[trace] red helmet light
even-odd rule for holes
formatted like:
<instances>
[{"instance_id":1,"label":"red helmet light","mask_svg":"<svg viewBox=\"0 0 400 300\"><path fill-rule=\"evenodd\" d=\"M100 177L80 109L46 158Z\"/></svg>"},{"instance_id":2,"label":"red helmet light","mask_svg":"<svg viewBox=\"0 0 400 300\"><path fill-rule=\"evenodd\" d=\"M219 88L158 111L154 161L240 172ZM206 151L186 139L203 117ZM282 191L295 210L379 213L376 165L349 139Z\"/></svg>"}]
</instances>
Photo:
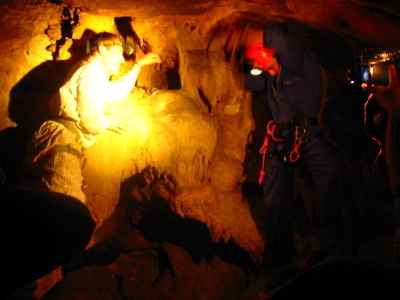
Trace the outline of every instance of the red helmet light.
<instances>
[{"instance_id":1,"label":"red helmet light","mask_svg":"<svg viewBox=\"0 0 400 300\"><path fill-rule=\"evenodd\" d=\"M263 42L262 37L258 37L250 40L246 47L245 58L246 62L256 69L260 70L266 70L269 65L274 57L274 49L267 46L264 46Z\"/></svg>"}]
</instances>

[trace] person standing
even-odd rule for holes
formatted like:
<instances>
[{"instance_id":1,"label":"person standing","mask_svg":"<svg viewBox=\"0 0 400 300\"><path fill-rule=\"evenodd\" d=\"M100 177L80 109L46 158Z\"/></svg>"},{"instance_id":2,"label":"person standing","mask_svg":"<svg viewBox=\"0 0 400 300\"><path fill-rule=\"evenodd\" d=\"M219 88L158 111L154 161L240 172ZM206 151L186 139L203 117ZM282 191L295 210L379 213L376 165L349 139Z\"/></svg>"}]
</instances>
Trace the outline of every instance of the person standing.
<instances>
[{"instance_id":1,"label":"person standing","mask_svg":"<svg viewBox=\"0 0 400 300\"><path fill-rule=\"evenodd\" d=\"M264 145L260 151L264 156L264 164L260 173L259 183L263 185L264 200L266 204L267 239L265 251L264 266L268 272L293 262L295 251L292 234L292 225L293 195L295 183L295 167L300 166L306 168L311 176L316 197L316 212L319 227L336 237L341 238L341 217L340 213L341 197L341 164L332 145L326 141L324 130L318 126L318 115L321 108L323 93L323 86L321 70L316 54L296 35L291 32L284 23L265 27L247 27L243 34L241 43L244 48L244 59L250 69L256 69L260 75L256 76L249 74L245 74L245 88L254 91L265 91L272 119L268 124Z\"/></svg>"}]
</instances>

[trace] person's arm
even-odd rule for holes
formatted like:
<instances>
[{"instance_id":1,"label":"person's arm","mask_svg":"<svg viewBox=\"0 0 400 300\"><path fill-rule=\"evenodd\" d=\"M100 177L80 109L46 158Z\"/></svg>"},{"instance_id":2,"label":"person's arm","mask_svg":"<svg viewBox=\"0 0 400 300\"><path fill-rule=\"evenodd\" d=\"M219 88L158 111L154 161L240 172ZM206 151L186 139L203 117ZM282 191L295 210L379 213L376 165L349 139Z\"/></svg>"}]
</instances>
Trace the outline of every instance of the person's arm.
<instances>
[{"instance_id":1,"label":"person's arm","mask_svg":"<svg viewBox=\"0 0 400 300\"><path fill-rule=\"evenodd\" d=\"M101 134L106 130L110 130L119 133L126 131L126 124L122 118L115 116L104 116L104 109L107 102L116 100L120 100L127 96L132 89L136 82L137 78L142 66L147 65L161 61L160 57L153 53L149 53L138 61L129 73L116 82L110 82L107 77L104 70L95 65L89 65L86 69L82 70L76 83L77 95L77 109L80 120L80 125L84 130L90 134L95 135Z\"/></svg>"},{"instance_id":2,"label":"person's arm","mask_svg":"<svg viewBox=\"0 0 400 300\"><path fill-rule=\"evenodd\" d=\"M113 82L110 82L110 94L109 101L121 100L125 98L130 92L135 85L138 77L141 70L144 66L153 64L157 63L161 63L161 59L160 56L154 53L147 53L147 54L136 62L135 62L134 66L131 71L130 71L124 76Z\"/></svg>"},{"instance_id":3,"label":"person's arm","mask_svg":"<svg viewBox=\"0 0 400 300\"><path fill-rule=\"evenodd\" d=\"M113 85L113 91L109 98L111 101L116 100L121 100L127 96L134 86L136 82L142 67L156 63L161 63L161 59L159 55L152 53L148 53L142 58L135 62L134 66L130 72L123 77L119 78L116 82L110 82L110 85ZM119 134L122 134L127 131L127 124L125 119L118 116L110 115L106 115L108 122L107 130L113 131Z\"/></svg>"},{"instance_id":4,"label":"person's arm","mask_svg":"<svg viewBox=\"0 0 400 300\"><path fill-rule=\"evenodd\" d=\"M385 147L385 153L388 166L390 182L393 193L396 197L400 197L400 93L399 78L395 67L393 64L389 69L389 84L387 87L383 86L373 86L363 87L365 92L372 93L377 101L388 113L388 120Z\"/></svg>"}]
</instances>

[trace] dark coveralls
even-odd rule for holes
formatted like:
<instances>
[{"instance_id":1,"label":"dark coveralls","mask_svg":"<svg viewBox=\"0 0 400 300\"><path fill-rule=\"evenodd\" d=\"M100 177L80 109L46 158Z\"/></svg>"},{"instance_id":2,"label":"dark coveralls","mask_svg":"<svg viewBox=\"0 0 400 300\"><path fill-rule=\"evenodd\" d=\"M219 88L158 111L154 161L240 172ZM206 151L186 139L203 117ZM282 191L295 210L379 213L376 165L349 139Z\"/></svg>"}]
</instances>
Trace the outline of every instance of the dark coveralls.
<instances>
[{"instance_id":1,"label":"dark coveralls","mask_svg":"<svg viewBox=\"0 0 400 300\"><path fill-rule=\"evenodd\" d=\"M323 85L320 67L316 57L309 47L304 44L299 37L289 33L285 25L279 24L271 27L267 27L264 33L264 43L275 50L275 56L280 64L281 68L279 75L274 77L264 73L260 76L245 75L245 88L258 91L267 89L268 101L273 120L276 125L274 135L279 141L275 141L270 137L265 165L265 176L263 182L264 199L267 207L267 228L266 265L270 267L282 265L290 262L295 254L292 235L292 218L294 183L294 171L293 164L287 161L294 148L295 133L297 128L300 143L297 164L301 164L306 167L311 175L316 195L316 207L322 227L336 229L339 225L339 220L334 207L338 202L340 164L332 146L324 140L324 131L317 126L317 119L321 106Z\"/></svg>"}]
</instances>

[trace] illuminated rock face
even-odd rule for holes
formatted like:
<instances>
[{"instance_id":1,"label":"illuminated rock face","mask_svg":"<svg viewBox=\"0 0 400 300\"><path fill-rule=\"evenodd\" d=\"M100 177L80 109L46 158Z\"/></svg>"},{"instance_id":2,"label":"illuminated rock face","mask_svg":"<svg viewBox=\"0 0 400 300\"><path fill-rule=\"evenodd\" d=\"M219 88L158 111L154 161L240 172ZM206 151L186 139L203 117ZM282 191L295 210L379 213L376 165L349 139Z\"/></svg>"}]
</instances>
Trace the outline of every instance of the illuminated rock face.
<instances>
[{"instance_id":1,"label":"illuminated rock face","mask_svg":"<svg viewBox=\"0 0 400 300\"><path fill-rule=\"evenodd\" d=\"M243 80L234 59L227 60L224 49L232 29L238 20L255 19L262 22L292 20L295 27L307 37L311 37L325 68L330 87L344 79L347 68L352 66L354 51L365 46L399 47L399 27L389 20L398 16L399 8L390 9L381 3L380 11L392 11L392 16L377 13L370 1L360 1L365 7L345 1L235 1L175 1L170 5L162 1L147 1L142 5L125 0L115 5L113 1L62 1L70 6L43 1L18 1L8 6L2 4L0 43L1 60L0 69L0 130L17 125L23 133L30 132L47 117L47 102L62 83L68 69L84 55L85 42L93 32L108 31L116 33L136 46L138 57L145 51L159 53L164 61L161 65L143 68L137 86L125 100L108 105L107 112L124 116L131 129L124 135L107 132L99 137L95 145L87 150L88 162L85 172L87 204L97 225L92 244L114 234L122 235L127 240L126 253L108 269L81 269L92 276L87 285L93 285L95 275L109 284L108 293L117 293L116 273L123 280L125 297L137 294L170 299L218 299L239 294L251 278L254 266L261 264L264 243L260 229L262 211L256 212L260 198L251 201L243 192L243 184L255 185L260 160L256 149L262 138L262 123L267 113L256 109L251 93L243 89ZM52 299L77 285L71 273L47 298ZM223 251L237 251L237 256L228 263ZM42 294L54 281L41 283L38 294ZM329 133L338 145L345 144L333 131ZM333 114L341 107L330 103ZM148 250L139 255L133 254L142 247ZM132 67L129 60L120 72ZM162 263L167 264L162 273L158 272ZM349 129L341 128L349 136ZM77 287L77 294L84 293Z\"/></svg>"}]
</instances>

